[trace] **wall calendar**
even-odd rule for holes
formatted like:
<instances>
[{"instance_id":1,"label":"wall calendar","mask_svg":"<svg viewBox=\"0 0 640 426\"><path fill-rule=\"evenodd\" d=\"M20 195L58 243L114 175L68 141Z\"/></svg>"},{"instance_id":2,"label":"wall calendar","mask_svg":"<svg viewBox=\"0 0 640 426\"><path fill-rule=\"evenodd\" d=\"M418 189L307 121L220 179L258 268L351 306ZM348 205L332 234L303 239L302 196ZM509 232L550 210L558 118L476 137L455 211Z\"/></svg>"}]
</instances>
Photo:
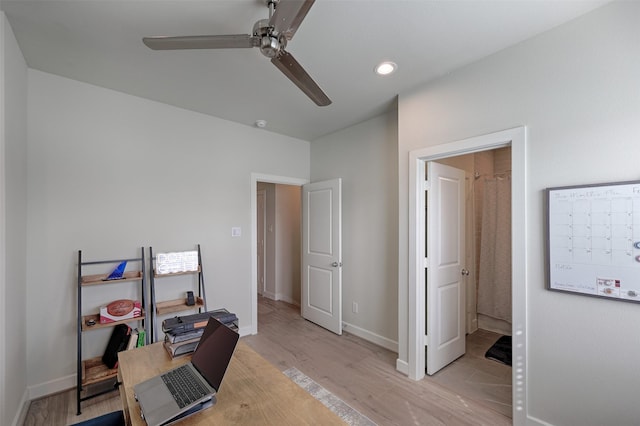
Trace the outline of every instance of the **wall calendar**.
<instances>
[{"instance_id":1,"label":"wall calendar","mask_svg":"<svg viewBox=\"0 0 640 426\"><path fill-rule=\"evenodd\" d=\"M640 181L551 188L546 189L547 266L547 289L640 303Z\"/></svg>"}]
</instances>

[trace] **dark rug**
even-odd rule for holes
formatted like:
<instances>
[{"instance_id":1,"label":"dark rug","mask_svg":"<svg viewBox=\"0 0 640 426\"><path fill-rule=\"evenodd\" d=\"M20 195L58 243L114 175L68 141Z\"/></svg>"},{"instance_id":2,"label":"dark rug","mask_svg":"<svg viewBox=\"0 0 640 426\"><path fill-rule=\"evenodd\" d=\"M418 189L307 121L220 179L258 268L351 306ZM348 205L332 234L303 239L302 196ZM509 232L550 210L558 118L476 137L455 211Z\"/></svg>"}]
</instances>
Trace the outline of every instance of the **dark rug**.
<instances>
[{"instance_id":1,"label":"dark rug","mask_svg":"<svg viewBox=\"0 0 640 426\"><path fill-rule=\"evenodd\" d=\"M511 366L512 364L512 340L511 336L505 336L500 337L492 347L486 352L485 357L499 362Z\"/></svg>"}]
</instances>

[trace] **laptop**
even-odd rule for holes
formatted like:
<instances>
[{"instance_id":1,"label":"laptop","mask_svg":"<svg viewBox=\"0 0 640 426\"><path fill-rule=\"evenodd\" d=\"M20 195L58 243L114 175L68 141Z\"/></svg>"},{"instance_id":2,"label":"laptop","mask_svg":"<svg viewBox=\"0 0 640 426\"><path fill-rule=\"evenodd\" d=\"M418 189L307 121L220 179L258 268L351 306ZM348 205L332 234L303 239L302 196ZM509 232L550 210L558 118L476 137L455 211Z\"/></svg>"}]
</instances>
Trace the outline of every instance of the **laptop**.
<instances>
[{"instance_id":1,"label":"laptop","mask_svg":"<svg viewBox=\"0 0 640 426\"><path fill-rule=\"evenodd\" d=\"M149 426L168 425L211 406L215 403L215 396L219 389L223 378L231 359L240 335L214 318L210 318L199 343L190 362L134 386L134 394L140 405L142 416ZM181 389L186 386L190 389Z\"/></svg>"}]
</instances>

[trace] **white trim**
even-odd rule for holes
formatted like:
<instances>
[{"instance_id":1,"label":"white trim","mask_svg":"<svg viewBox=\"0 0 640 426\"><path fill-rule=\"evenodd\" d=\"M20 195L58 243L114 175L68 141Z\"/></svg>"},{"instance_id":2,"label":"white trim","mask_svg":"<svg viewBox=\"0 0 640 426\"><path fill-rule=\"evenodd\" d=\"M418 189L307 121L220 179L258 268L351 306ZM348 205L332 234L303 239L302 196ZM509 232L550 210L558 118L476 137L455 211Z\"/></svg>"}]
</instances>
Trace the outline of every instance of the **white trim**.
<instances>
[{"instance_id":1,"label":"white trim","mask_svg":"<svg viewBox=\"0 0 640 426\"><path fill-rule=\"evenodd\" d=\"M256 173L251 173L250 201L251 219L251 317L250 334L257 334L258 331L257 326L258 321L257 314L257 183L261 182L301 186L310 183L308 179L281 176Z\"/></svg>"},{"instance_id":2,"label":"white trim","mask_svg":"<svg viewBox=\"0 0 640 426\"><path fill-rule=\"evenodd\" d=\"M289 295L278 293L276 296L276 300L282 301L294 306L300 307L300 305L299 301L295 300L292 299Z\"/></svg>"},{"instance_id":3,"label":"white trim","mask_svg":"<svg viewBox=\"0 0 640 426\"><path fill-rule=\"evenodd\" d=\"M278 295L274 292L263 290L262 295L264 297L271 300L275 301L279 300L278 297Z\"/></svg>"},{"instance_id":4,"label":"white trim","mask_svg":"<svg viewBox=\"0 0 640 426\"><path fill-rule=\"evenodd\" d=\"M415 151L410 152L409 169L409 269L408 295L409 303L408 308L409 312L408 329L408 375L412 380L421 380L425 374L425 350L424 346L425 324L425 307L421 301L425 301L424 274L424 256L425 232L418 232L419 222L424 224L425 214L424 209L418 206L425 206L425 192L423 183L426 179L425 172L425 161L421 160Z\"/></svg>"},{"instance_id":5,"label":"white trim","mask_svg":"<svg viewBox=\"0 0 640 426\"><path fill-rule=\"evenodd\" d=\"M513 418L514 424L525 424L527 417L527 391L528 382L526 357L527 349L527 312L526 295L527 285L526 262L527 258L526 245L526 212L526 128L523 126L498 132L412 151L409 154L409 269L408 297L409 301L408 340L408 376L415 380L423 379L425 372L424 326L425 310L424 302L425 280L421 260L424 256L424 193L421 182L425 179L425 162L460 155L493 149L510 145L512 149L512 269L513 350L513 371L512 378Z\"/></svg>"},{"instance_id":6,"label":"white trim","mask_svg":"<svg viewBox=\"0 0 640 426\"><path fill-rule=\"evenodd\" d=\"M513 424L524 424L528 413L527 389L528 385L527 352L528 331L527 324L527 291L528 287L527 276L527 200L526 193L527 189L526 146L527 134L526 127L521 127L513 130L511 146L512 164L512 303L512 326L513 340L512 357L513 361L512 386Z\"/></svg>"},{"instance_id":7,"label":"white trim","mask_svg":"<svg viewBox=\"0 0 640 426\"><path fill-rule=\"evenodd\" d=\"M6 308L6 270L5 266L6 258L6 214L5 187L6 183L5 168L5 146L6 142L5 129L5 93L4 89L5 81L5 44L4 42L6 17L4 12L0 10L0 34L3 40L0 44L0 322L3 328L7 327ZM8 416L5 396L7 392L6 367L6 346L3 332L3 338L0 338L0 423L5 422L5 416Z\"/></svg>"},{"instance_id":8,"label":"white trim","mask_svg":"<svg viewBox=\"0 0 640 426\"><path fill-rule=\"evenodd\" d=\"M256 334L252 332L252 327L250 326L242 326L244 327L239 327L238 332L241 338L242 337L252 334Z\"/></svg>"},{"instance_id":9,"label":"white trim","mask_svg":"<svg viewBox=\"0 0 640 426\"><path fill-rule=\"evenodd\" d=\"M19 408L12 423L12 426L24 425L28 411L31 402L28 397L28 391L26 388L19 404Z\"/></svg>"},{"instance_id":10,"label":"white trim","mask_svg":"<svg viewBox=\"0 0 640 426\"><path fill-rule=\"evenodd\" d=\"M32 400L40 398L63 391L75 388L77 384L76 374L72 374L66 376L28 387L28 396L29 400Z\"/></svg>"},{"instance_id":11,"label":"white trim","mask_svg":"<svg viewBox=\"0 0 640 426\"><path fill-rule=\"evenodd\" d=\"M408 363L398 358L396 361L396 370L408 376L409 374L409 368Z\"/></svg>"},{"instance_id":12,"label":"white trim","mask_svg":"<svg viewBox=\"0 0 640 426\"><path fill-rule=\"evenodd\" d=\"M553 424L549 423L537 418L532 416L528 416L527 419L527 425L530 426L553 426Z\"/></svg>"},{"instance_id":13,"label":"white trim","mask_svg":"<svg viewBox=\"0 0 640 426\"><path fill-rule=\"evenodd\" d=\"M343 322L342 329L347 332L360 338L396 353L398 353L398 342L389 339L385 337L371 332L367 330L347 322Z\"/></svg>"}]
</instances>

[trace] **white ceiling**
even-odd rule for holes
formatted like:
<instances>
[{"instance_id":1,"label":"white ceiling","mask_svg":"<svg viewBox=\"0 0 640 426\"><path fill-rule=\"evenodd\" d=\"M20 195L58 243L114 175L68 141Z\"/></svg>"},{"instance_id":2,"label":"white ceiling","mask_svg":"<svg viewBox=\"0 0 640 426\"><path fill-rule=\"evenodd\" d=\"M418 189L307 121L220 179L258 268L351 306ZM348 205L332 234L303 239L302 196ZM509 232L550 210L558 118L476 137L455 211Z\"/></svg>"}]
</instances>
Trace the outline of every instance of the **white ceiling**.
<instances>
[{"instance_id":1,"label":"white ceiling","mask_svg":"<svg viewBox=\"0 0 640 426\"><path fill-rule=\"evenodd\" d=\"M264 0L211 0L205 1L121 0L3 0L0 7L5 12L29 67L47 72L252 126L259 119L267 120L267 130L311 141L317 138L382 113L393 104L395 96L458 68L559 25L604 4L606 0L589 1L575 0L503 0L499 1L479 0L317 0L287 48L334 102L328 107L317 107L256 49L152 51L141 42L143 36L164 35L249 34L256 20L269 17ZM384 59L398 63L397 73L383 79L373 73L373 67Z\"/></svg>"}]
</instances>

